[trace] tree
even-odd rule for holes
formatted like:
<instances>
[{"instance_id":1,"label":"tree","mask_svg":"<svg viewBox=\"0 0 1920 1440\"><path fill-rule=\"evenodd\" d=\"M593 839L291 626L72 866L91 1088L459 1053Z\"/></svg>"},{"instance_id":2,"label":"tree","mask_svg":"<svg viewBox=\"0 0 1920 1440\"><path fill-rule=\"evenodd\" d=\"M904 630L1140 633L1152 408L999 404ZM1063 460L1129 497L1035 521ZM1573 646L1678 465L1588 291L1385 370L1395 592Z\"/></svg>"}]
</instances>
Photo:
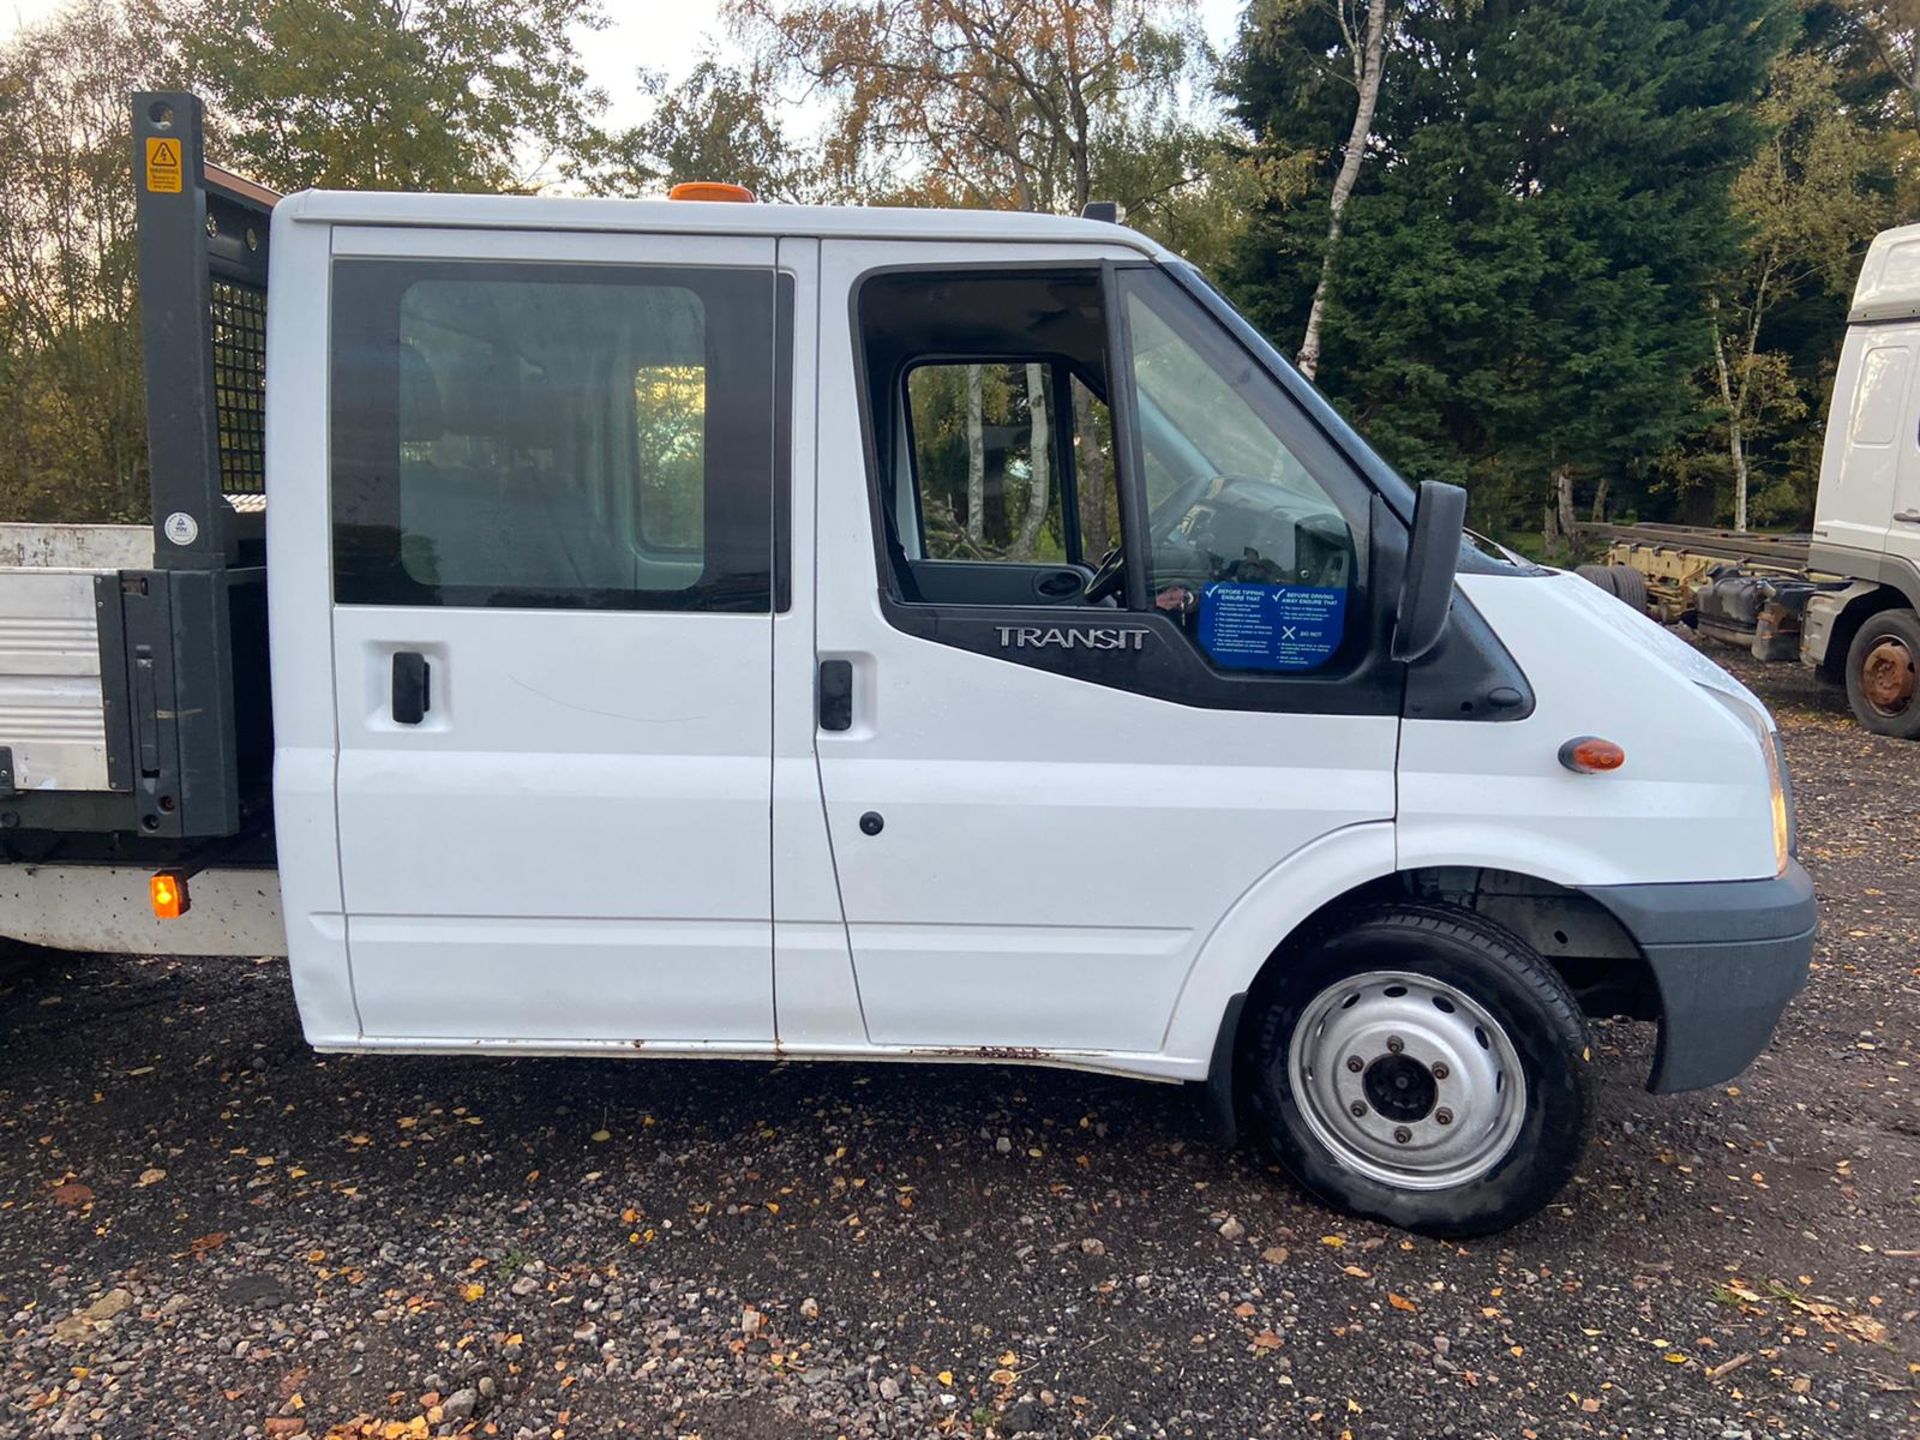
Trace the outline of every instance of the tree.
<instances>
[{"instance_id":1,"label":"tree","mask_svg":"<svg viewBox=\"0 0 1920 1440\"><path fill-rule=\"evenodd\" d=\"M760 66L728 67L710 56L700 61L686 79L671 89L657 72L641 72L641 88L655 98L655 108L644 122L610 138L589 182L597 192L629 194L691 180L720 180L746 185L763 201L805 201L813 197L818 185L817 167L786 134L769 102L774 99L771 81Z\"/></svg>"},{"instance_id":2,"label":"tree","mask_svg":"<svg viewBox=\"0 0 1920 1440\"><path fill-rule=\"evenodd\" d=\"M984 398L983 367L977 363L966 366L966 432L967 448L966 523L968 538L978 546L984 538L985 511Z\"/></svg>"},{"instance_id":3,"label":"tree","mask_svg":"<svg viewBox=\"0 0 1920 1440\"><path fill-rule=\"evenodd\" d=\"M1735 529L1748 528L1751 435L1763 417L1779 425L1801 420L1809 411L1786 354L1762 349L1764 324L1780 307L1813 288L1841 297L1859 254L1886 217L1885 201L1870 184L1881 158L1870 130L1838 101L1834 71L1810 54L1795 51L1780 57L1757 113L1770 137L1732 187L1735 211L1750 227L1743 261L1711 295L1714 381L1731 469Z\"/></svg>"},{"instance_id":4,"label":"tree","mask_svg":"<svg viewBox=\"0 0 1920 1440\"><path fill-rule=\"evenodd\" d=\"M1321 380L1404 470L1475 483L1482 524L1499 528L1523 513L1569 510L1576 482L1644 478L1649 461L1702 419L1686 382L1711 343L1707 288L1739 260L1741 231L1728 192L1761 138L1751 113L1782 35L1773 0L1490 0L1479 6L1409 5L1398 32L1397 83L1382 88L1373 133L1379 161L1363 170L1349 203L1337 274L1328 294ZM1241 252L1233 283L1268 329L1291 329L1305 318L1318 277L1327 177L1271 199ZM1289 80L1273 62L1290 47L1258 34L1244 41L1233 93L1268 162L1346 132L1349 116L1327 89ZM1312 12L1289 23L1326 26Z\"/></svg>"},{"instance_id":5,"label":"tree","mask_svg":"<svg viewBox=\"0 0 1920 1440\"><path fill-rule=\"evenodd\" d=\"M1029 425L1029 468L1027 504L1010 552L1015 558L1028 559L1033 556L1040 531L1048 516L1051 481L1051 434L1042 365L1030 363L1025 366L1026 391Z\"/></svg>"},{"instance_id":6,"label":"tree","mask_svg":"<svg viewBox=\"0 0 1920 1440\"><path fill-rule=\"evenodd\" d=\"M1326 303L1333 276L1346 210L1372 139L1373 125L1389 53L1389 37L1397 33L1406 8L1406 0L1256 0L1243 29L1243 38L1257 46L1265 36L1297 40L1316 38L1323 42L1322 50L1286 56L1281 63L1301 63L1307 85L1342 79L1354 90L1353 112L1327 198L1326 228L1320 267L1296 360L1297 367L1311 380L1318 371ZM1307 10L1318 12L1319 25L1300 24ZM1331 27L1339 41L1330 53L1324 48Z\"/></svg>"},{"instance_id":7,"label":"tree","mask_svg":"<svg viewBox=\"0 0 1920 1440\"><path fill-rule=\"evenodd\" d=\"M587 85L573 33L604 25L596 0L181 0L168 19L184 70L223 122L232 166L276 188L320 187L457 191L523 191L597 147L594 119L605 98Z\"/></svg>"},{"instance_id":8,"label":"tree","mask_svg":"<svg viewBox=\"0 0 1920 1440\"><path fill-rule=\"evenodd\" d=\"M147 480L141 359L137 314L129 94L162 78L159 60L107 0L72 5L52 22L20 31L0 54L0 106L9 139L0 156L0 319L0 416L7 438L0 450L0 515L27 520L130 521L144 519Z\"/></svg>"},{"instance_id":9,"label":"tree","mask_svg":"<svg viewBox=\"0 0 1920 1440\"><path fill-rule=\"evenodd\" d=\"M1886 74L1900 92L1913 130L1920 134L1920 0L1838 0L1843 10L1859 29Z\"/></svg>"},{"instance_id":10,"label":"tree","mask_svg":"<svg viewBox=\"0 0 1920 1440\"><path fill-rule=\"evenodd\" d=\"M1133 176L1138 194L1097 194L1099 160L1116 130L1146 114L1168 115L1176 108L1200 51L1192 36L1192 0L923 0L895 5L869 0L728 0L730 21L776 75L801 81L836 101L825 153L843 182L872 160L893 189L940 202L1076 214L1094 197L1132 203L1199 178L1188 173ZM1181 159L1178 149L1161 148L1162 158Z\"/></svg>"}]
</instances>

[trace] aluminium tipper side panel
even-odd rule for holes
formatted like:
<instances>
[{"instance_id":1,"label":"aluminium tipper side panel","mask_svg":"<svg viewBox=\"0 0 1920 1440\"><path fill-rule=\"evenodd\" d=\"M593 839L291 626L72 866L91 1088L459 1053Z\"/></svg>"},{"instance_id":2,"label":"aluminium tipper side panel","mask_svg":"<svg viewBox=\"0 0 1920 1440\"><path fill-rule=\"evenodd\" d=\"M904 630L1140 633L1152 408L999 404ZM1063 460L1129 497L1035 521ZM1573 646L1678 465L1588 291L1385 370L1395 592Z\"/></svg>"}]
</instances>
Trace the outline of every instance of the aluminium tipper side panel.
<instances>
[{"instance_id":1,"label":"aluminium tipper side panel","mask_svg":"<svg viewBox=\"0 0 1920 1440\"><path fill-rule=\"evenodd\" d=\"M94 571L73 569L0 569L0 747L11 752L12 788L22 791L103 791L111 788Z\"/></svg>"}]
</instances>

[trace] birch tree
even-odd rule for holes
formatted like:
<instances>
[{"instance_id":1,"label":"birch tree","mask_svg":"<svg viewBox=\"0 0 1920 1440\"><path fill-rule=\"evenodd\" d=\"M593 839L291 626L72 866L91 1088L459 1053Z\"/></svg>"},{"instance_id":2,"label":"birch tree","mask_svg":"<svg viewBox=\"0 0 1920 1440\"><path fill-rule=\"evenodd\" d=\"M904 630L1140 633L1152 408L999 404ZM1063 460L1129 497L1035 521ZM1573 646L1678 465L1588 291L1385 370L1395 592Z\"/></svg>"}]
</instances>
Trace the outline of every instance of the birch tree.
<instances>
[{"instance_id":1,"label":"birch tree","mask_svg":"<svg viewBox=\"0 0 1920 1440\"><path fill-rule=\"evenodd\" d=\"M968 537L977 546L983 542L985 534L985 469L983 367L977 363L966 366L967 509L966 526Z\"/></svg>"},{"instance_id":2,"label":"birch tree","mask_svg":"<svg viewBox=\"0 0 1920 1440\"><path fill-rule=\"evenodd\" d=\"M1029 362L1025 367L1026 392L1029 423L1029 470L1026 508L1012 547L1013 557L1031 560L1051 502L1051 435L1043 366Z\"/></svg>"},{"instance_id":3,"label":"birch tree","mask_svg":"<svg viewBox=\"0 0 1920 1440\"><path fill-rule=\"evenodd\" d=\"M1342 150L1342 159L1330 193L1328 225L1319 277L1311 301L1303 338L1296 356L1296 367L1311 380L1318 372L1327 295L1335 270L1336 253L1341 239L1345 212L1371 141L1372 129L1384 78L1389 30L1397 26L1404 6L1396 0L1367 0L1363 6L1344 0L1330 0L1346 47L1356 97L1353 120Z\"/></svg>"},{"instance_id":4,"label":"birch tree","mask_svg":"<svg viewBox=\"0 0 1920 1440\"><path fill-rule=\"evenodd\" d=\"M1833 70L1805 52L1790 52L1777 61L1758 111L1770 136L1732 186L1734 211L1749 227L1744 263L1711 293L1714 388L1720 403L1733 488L1733 517L1736 530L1748 529L1752 477L1748 444L1757 425L1791 423L1808 412L1786 354L1765 349L1766 321L1783 306L1816 287L1843 294L1857 256L1886 218L1886 204L1868 183L1877 161L1873 137L1838 99Z\"/></svg>"}]
</instances>

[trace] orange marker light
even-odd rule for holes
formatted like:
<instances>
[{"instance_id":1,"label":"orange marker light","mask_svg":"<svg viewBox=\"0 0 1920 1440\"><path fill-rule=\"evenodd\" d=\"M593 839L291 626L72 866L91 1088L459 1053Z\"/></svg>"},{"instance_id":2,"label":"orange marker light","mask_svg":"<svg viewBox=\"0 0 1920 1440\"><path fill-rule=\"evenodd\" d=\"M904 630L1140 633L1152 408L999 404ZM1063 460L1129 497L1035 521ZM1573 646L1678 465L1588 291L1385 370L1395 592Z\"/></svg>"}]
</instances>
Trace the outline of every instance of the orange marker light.
<instances>
[{"instance_id":1,"label":"orange marker light","mask_svg":"<svg viewBox=\"0 0 1920 1440\"><path fill-rule=\"evenodd\" d=\"M150 876L150 898L154 916L161 919L175 919L185 914L191 906L185 877L163 872Z\"/></svg>"},{"instance_id":2,"label":"orange marker light","mask_svg":"<svg viewBox=\"0 0 1920 1440\"><path fill-rule=\"evenodd\" d=\"M1591 736L1584 736L1568 740L1559 748L1558 761L1567 769L1581 774L1605 773L1617 770L1623 766L1626 758L1624 749L1611 741Z\"/></svg>"},{"instance_id":3,"label":"orange marker light","mask_svg":"<svg viewBox=\"0 0 1920 1440\"><path fill-rule=\"evenodd\" d=\"M678 183L671 187L668 198L674 201L692 201L754 203L756 198L753 192L745 186L727 182L695 181Z\"/></svg>"}]
</instances>

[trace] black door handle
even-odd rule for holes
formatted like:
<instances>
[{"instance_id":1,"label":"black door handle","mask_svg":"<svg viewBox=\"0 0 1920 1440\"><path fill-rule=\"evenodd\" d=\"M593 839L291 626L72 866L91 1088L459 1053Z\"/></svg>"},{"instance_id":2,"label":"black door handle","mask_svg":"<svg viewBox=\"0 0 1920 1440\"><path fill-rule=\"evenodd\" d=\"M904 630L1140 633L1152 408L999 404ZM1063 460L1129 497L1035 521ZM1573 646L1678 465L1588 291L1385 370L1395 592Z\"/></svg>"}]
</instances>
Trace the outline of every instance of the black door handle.
<instances>
[{"instance_id":1,"label":"black door handle","mask_svg":"<svg viewBox=\"0 0 1920 1440\"><path fill-rule=\"evenodd\" d=\"M396 724L419 725L431 707L430 666L424 655L414 651L398 651L392 655L392 680L391 715Z\"/></svg>"},{"instance_id":2,"label":"black door handle","mask_svg":"<svg viewBox=\"0 0 1920 1440\"><path fill-rule=\"evenodd\" d=\"M822 730L842 732L851 729L853 691L851 662L846 660L827 660L820 663L818 687L819 725Z\"/></svg>"}]
</instances>

